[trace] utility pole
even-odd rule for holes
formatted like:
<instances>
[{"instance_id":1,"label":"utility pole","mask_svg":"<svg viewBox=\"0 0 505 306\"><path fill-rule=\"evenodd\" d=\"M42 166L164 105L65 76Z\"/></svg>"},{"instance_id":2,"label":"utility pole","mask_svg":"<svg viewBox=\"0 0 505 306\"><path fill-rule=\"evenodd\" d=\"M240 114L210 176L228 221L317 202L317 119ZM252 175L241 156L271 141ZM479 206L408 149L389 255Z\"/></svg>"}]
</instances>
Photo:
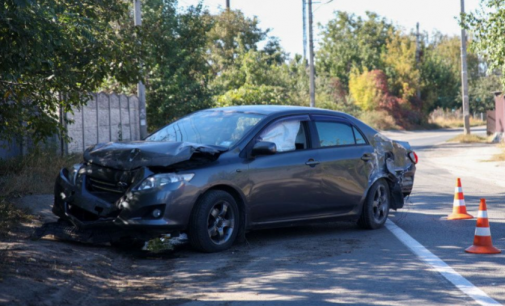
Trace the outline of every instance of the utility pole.
<instances>
[{"instance_id":1,"label":"utility pole","mask_svg":"<svg viewBox=\"0 0 505 306\"><path fill-rule=\"evenodd\" d=\"M140 138L144 140L147 136L147 131L146 110L145 89L145 85L140 80L137 85L137 89L139 100L139 112L140 134ZM141 26L142 22L141 17L141 0L134 0L134 26Z\"/></svg>"},{"instance_id":2,"label":"utility pole","mask_svg":"<svg viewBox=\"0 0 505 306\"><path fill-rule=\"evenodd\" d=\"M419 70L420 62L420 39L419 26L419 22L417 22L416 25L416 69ZM420 86L420 80L418 80L418 83L416 95L418 99L421 99Z\"/></svg>"},{"instance_id":3,"label":"utility pole","mask_svg":"<svg viewBox=\"0 0 505 306\"><path fill-rule=\"evenodd\" d=\"M468 81L467 68L467 59L466 32L463 26L461 29L461 64L462 72L461 70L462 80L462 98L463 106L464 128L464 134L469 136L470 132L469 111ZM464 6L464 0L461 0L461 18L464 18L465 11Z\"/></svg>"},{"instance_id":4,"label":"utility pole","mask_svg":"<svg viewBox=\"0 0 505 306\"><path fill-rule=\"evenodd\" d=\"M310 107L315 107L315 83L314 58L313 34L313 21L312 4L312 0L308 0L309 20L309 58L310 80Z\"/></svg>"},{"instance_id":5,"label":"utility pole","mask_svg":"<svg viewBox=\"0 0 505 306\"><path fill-rule=\"evenodd\" d=\"M230 10L230 0L226 0L226 9L229 10Z\"/></svg>"},{"instance_id":6,"label":"utility pole","mask_svg":"<svg viewBox=\"0 0 505 306\"><path fill-rule=\"evenodd\" d=\"M306 50L307 42L307 38L306 19L307 21L306 14L306 0L302 0L302 4L303 32L303 61L305 62L306 68L307 66L307 54Z\"/></svg>"}]
</instances>

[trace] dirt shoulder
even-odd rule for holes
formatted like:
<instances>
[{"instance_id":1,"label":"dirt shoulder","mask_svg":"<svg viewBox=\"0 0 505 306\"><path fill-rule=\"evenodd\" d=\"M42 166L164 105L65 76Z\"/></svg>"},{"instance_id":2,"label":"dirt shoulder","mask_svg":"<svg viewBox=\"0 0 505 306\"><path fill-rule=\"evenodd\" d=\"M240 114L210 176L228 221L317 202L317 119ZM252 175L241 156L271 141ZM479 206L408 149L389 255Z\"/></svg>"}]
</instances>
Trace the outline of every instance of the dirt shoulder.
<instances>
[{"instance_id":1,"label":"dirt shoulder","mask_svg":"<svg viewBox=\"0 0 505 306\"><path fill-rule=\"evenodd\" d=\"M235 300L256 300L258 292L262 292L261 300L275 298L267 289L262 288L261 282L264 274L269 272L274 282L284 277L286 271L297 270L302 266L312 262L327 264L327 258L346 255L351 261L353 252L361 247L362 243L370 239L367 235L375 235L379 233L358 230L354 223L337 223L254 232L247 236L247 242L224 252L213 254L196 253L185 245L178 246L175 251L162 254L155 254L142 251L125 251L106 246L99 246L55 240L51 235L39 240L31 240L32 233L45 222L56 221L50 210L53 195L34 195L23 198L15 204L25 207L30 207L35 217L31 221L22 223L0 242L1 273L0 288L0 304L4 305L139 305L172 305L191 304L200 299L211 300L218 299L224 290L229 293L224 298ZM301 273L308 273L311 268L307 266ZM277 286L284 286L283 281Z\"/></svg>"}]
</instances>

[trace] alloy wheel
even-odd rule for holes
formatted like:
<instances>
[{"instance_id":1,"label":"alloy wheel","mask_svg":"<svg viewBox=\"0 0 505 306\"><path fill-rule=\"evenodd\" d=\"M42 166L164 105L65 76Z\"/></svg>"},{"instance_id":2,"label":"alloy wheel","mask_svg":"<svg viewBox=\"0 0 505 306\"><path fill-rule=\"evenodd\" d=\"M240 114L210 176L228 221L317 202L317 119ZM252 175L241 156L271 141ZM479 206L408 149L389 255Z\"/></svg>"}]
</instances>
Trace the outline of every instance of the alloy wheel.
<instances>
[{"instance_id":1,"label":"alloy wheel","mask_svg":"<svg viewBox=\"0 0 505 306\"><path fill-rule=\"evenodd\" d=\"M209 212L207 228L208 228L208 234L210 238L214 243L219 245L227 242L233 234L235 222L235 217L229 203L225 201L222 201L215 204Z\"/></svg>"},{"instance_id":2,"label":"alloy wheel","mask_svg":"<svg viewBox=\"0 0 505 306\"><path fill-rule=\"evenodd\" d=\"M379 223L383 222L383 221L387 216L387 214L389 207L387 191L386 192L385 186L381 185L379 185L374 195L372 211L373 211L373 216L376 222Z\"/></svg>"}]
</instances>

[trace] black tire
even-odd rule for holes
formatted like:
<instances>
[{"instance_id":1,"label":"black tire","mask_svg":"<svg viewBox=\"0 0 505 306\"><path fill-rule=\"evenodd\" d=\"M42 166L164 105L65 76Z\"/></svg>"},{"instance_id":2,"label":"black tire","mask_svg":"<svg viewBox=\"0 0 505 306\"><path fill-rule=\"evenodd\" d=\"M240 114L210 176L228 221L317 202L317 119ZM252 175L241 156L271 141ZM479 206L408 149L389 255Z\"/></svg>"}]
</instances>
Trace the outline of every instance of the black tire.
<instances>
[{"instance_id":1,"label":"black tire","mask_svg":"<svg viewBox=\"0 0 505 306\"><path fill-rule=\"evenodd\" d=\"M202 198L197 202L190 219L189 230L188 235L189 241L193 248L199 251L209 253L222 251L230 248L236 239L239 228L239 213L237 204L234 198L228 192L217 190L211 190L202 196Z\"/></svg>"},{"instance_id":2,"label":"black tire","mask_svg":"<svg viewBox=\"0 0 505 306\"><path fill-rule=\"evenodd\" d=\"M359 226L365 229L377 229L383 226L387 219L391 202L391 198L389 186L386 181L381 179L372 186L369 191L363 207L362 213L358 221Z\"/></svg>"}]
</instances>

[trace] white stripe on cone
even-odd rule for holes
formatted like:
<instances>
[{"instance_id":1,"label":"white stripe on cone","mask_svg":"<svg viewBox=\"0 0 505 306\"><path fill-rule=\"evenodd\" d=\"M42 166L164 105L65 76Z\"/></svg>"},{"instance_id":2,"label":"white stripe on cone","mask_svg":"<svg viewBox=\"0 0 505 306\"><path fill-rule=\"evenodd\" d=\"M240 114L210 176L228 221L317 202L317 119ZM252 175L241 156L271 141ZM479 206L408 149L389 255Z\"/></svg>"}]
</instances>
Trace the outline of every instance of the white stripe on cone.
<instances>
[{"instance_id":1,"label":"white stripe on cone","mask_svg":"<svg viewBox=\"0 0 505 306\"><path fill-rule=\"evenodd\" d=\"M454 206L466 206L465 203L465 201L463 200L454 199L453 207Z\"/></svg>"},{"instance_id":2,"label":"white stripe on cone","mask_svg":"<svg viewBox=\"0 0 505 306\"><path fill-rule=\"evenodd\" d=\"M490 229L489 227L476 227L475 234L475 236L491 236Z\"/></svg>"},{"instance_id":3,"label":"white stripe on cone","mask_svg":"<svg viewBox=\"0 0 505 306\"><path fill-rule=\"evenodd\" d=\"M462 193L463 192L462 187L455 187L455 193Z\"/></svg>"},{"instance_id":4,"label":"white stripe on cone","mask_svg":"<svg viewBox=\"0 0 505 306\"><path fill-rule=\"evenodd\" d=\"M476 217L481 218L488 218L488 216L487 211L480 211L479 209L478 214L478 216Z\"/></svg>"}]
</instances>

